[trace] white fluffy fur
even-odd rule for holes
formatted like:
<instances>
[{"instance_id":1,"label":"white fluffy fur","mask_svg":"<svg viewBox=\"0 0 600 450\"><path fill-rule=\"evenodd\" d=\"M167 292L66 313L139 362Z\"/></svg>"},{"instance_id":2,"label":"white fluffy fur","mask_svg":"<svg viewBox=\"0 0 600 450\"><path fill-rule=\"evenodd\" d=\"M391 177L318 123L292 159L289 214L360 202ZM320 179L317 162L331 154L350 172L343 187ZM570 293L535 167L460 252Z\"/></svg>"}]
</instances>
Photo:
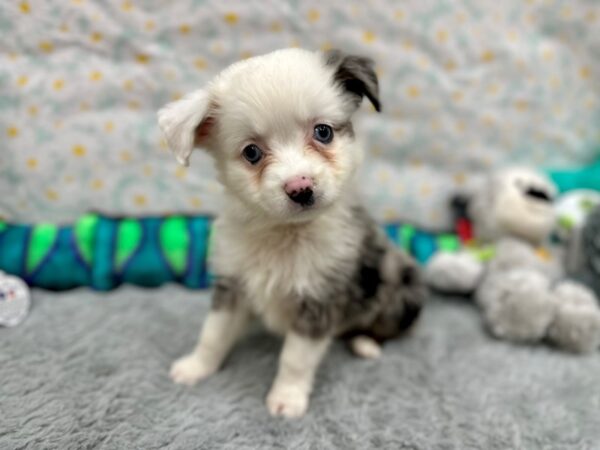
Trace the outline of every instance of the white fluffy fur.
<instances>
[{"instance_id":1,"label":"white fluffy fur","mask_svg":"<svg viewBox=\"0 0 600 450\"><path fill-rule=\"evenodd\" d=\"M267 401L271 414L294 417L303 414L306 409L315 371L330 339L312 340L295 335L290 329L289 305L283 300L290 295L316 295L327 281L323 274L356 260L359 250L358 231L351 218L350 205L356 200L350 183L363 156L351 133L337 133L328 150L336 160L332 163L310 147L314 125L322 123L337 128L348 123L357 105L332 81L334 68L326 65L322 54L296 49L287 49L236 63L221 73L207 87L165 107L159 113L159 123L177 160L185 165L195 144L207 149L215 159L219 178L225 188L225 206L216 224L213 266L218 274L233 276L243 282L246 298L241 312L211 312L205 324L197 349L173 365L171 376L177 382L192 384L216 371L243 327L247 312L260 316L268 328L286 336L278 374ZM284 182L298 176L305 176L314 179L316 204L308 210L290 201L283 188ZM258 170L242 158L242 148L253 143L269 152L269 164L259 177ZM209 133L198 142L195 129L203 122L211 126Z\"/></svg>"}]
</instances>

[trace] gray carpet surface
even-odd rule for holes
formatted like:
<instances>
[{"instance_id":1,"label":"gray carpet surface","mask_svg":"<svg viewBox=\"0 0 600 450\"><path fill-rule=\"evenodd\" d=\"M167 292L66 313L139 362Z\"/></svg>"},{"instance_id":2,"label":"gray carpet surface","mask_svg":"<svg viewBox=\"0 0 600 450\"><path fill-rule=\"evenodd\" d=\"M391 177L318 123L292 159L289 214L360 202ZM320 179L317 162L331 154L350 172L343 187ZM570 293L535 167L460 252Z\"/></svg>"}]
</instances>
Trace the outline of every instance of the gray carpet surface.
<instances>
[{"instance_id":1,"label":"gray carpet surface","mask_svg":"<svg viewBox=\"0 0 600 450\"><path fill-rule=\"evenodd\" d=\"M410 338L388 344L380 361L354 359L340 342L336 344L320 370L308 415L297 421L270 418L263 402L275 372L280 340L256 329L236 348L221 372L194 388L172 385L166 374L172 360L191 349L209 304L208 293L189 292L173 285L152 291L126 287L104 295L83 289L60 294L34 290L34 307L27 321L15 329L0 329L0 449L158 449L266 448L295 449L600 449L600 354L574 356L542 347L515 346L491 339L483 330L476 309L464 301L433 299L427 306L421 324Z\"/></svg>"}]
</instances>

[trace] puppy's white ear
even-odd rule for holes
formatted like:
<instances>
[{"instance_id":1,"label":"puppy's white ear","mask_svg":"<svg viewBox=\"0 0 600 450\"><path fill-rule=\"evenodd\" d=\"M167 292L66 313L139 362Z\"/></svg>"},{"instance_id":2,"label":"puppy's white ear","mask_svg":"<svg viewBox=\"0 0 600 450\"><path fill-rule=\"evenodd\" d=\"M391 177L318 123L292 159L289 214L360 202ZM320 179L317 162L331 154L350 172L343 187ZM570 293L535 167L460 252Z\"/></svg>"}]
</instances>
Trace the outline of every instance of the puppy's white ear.
<instances>
[{"instance_id":1,"label":"puppy's white ear","mask_svg":"<svg viewBox=\"0 0 600 450\"><path fill-rule=\"evenodd\" d=\"M198 90L187 95L183 98L168 104L157 112L159 125L166 139L168 145L179 163L185 166L189 166L189 158L195 146L202 145L202 138L207 138L214 121L209 112L211 107L208 92L204 90Z\"/></svg>"}]
</instances>

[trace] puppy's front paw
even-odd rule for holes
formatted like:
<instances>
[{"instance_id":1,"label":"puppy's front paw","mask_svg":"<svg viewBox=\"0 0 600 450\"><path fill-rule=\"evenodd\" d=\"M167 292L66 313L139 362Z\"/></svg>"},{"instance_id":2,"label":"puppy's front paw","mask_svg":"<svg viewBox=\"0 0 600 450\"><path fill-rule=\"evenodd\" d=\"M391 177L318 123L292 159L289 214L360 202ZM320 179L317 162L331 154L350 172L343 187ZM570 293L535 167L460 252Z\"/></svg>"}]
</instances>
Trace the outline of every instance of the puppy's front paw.
<instances>
[{"instance_id":1,"label":"puppy's front paw","mask_svg":"<svg viewBox=\"0 0 600 450\"><path fill-rule=\"evenodd\" d=\"M216 369L207 365L195 354L190 354L177 360L172 364L170 372L170 377L175 383L188 385L191 386L213 374L216 370Z\"/></svg>"},{"instance_id":2,"label":"puppy's front paw","mask_svg":"<svg viewBox=\"0 0 600 450\"><path fill-rule=\"evenodd\" d=\"M309 402L308 393L303 389L294 385L286 385L276 384L271 390L267 397L266 403L270 413L273 416L280 416L288 418L297 418L304 415L308 407Z\"/></svg>"}]
</instances>

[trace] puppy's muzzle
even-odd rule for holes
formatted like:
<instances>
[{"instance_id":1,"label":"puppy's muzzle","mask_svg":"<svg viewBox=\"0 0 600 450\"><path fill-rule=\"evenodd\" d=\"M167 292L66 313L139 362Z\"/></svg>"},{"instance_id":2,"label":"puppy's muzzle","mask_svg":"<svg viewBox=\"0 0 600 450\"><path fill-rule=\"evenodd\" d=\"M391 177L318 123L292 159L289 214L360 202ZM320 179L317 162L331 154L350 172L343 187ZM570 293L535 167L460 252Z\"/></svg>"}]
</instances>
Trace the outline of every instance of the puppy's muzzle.
<instances>
[{"instance_id":1,"label":"puppy's muzzle","mask_svg":"<svg viewBox=\"0 0 600 450\"><path fill-rule=\"evenodd\" d=\"M285 183L284 190L288 196L293 202L302 206L312 206L314 203L314 185L313 181L310 177L300 176L292 179Z\"/></svg>"}]
</instances>

